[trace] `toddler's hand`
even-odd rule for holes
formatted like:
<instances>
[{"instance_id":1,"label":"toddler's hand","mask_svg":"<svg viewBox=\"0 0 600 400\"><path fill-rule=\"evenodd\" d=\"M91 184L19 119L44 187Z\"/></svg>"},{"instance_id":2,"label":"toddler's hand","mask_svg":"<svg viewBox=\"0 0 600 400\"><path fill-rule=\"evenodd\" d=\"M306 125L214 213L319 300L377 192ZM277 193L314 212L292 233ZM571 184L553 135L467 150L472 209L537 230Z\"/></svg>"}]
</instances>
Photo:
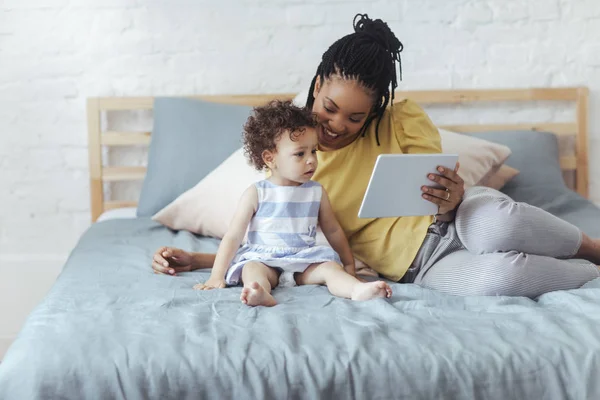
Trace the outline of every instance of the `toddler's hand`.
<instances>
[{"instance_id":1,"label":"toddler's hand","mask_svg":"<svg viewBox=\"0 0 600 400\"><path fill-rule=\"evenodd\" d=\"M193 288L197 290L209 290L213 289L224 288L226 287L226 283L224 279L222 278L218 278L210 277L206 282L202 283L196 284Z\"/></svg>"}]
</instances>

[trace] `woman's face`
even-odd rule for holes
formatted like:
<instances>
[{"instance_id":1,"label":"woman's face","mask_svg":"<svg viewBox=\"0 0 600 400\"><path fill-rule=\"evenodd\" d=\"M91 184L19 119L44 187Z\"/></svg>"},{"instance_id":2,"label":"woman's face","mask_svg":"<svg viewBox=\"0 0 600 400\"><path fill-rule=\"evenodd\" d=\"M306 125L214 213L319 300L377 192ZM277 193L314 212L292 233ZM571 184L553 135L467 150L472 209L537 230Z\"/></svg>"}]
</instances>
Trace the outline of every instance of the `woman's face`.
<instances>
[{"instance_id":1,"label":"woman's face","mask_svg":"<svg viewBox=\"0 0 600 400\"><path fill-rule=\"evenodd\" d=\"M342 148L353 142L358 136L373 106L373 97L354 80L347 80L336 77L322 81L317 77L313 94L315 98L312 111L316 115L318 123L317 131L320 148L324 150L334 150Z\"/></svg>"}]
</instances>

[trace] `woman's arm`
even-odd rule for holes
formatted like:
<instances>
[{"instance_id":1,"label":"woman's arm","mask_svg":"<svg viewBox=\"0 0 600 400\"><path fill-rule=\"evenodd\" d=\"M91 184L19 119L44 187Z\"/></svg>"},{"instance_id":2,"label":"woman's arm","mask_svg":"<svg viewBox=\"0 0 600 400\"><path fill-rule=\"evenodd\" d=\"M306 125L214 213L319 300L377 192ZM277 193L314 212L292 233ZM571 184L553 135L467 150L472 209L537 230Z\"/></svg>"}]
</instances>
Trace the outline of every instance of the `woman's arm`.
<instances>
[{"instance_id":1,"label":"woman's arm","mask_svg":"<svg viewBox=\"0 0 600 400\"><path fill-rule=\"evenodd\" d=\"M322 196L319 214L319 223L326 238L333 248L339 255L345 270L350 274L354 276L356 275L354 258L348 241L334 213L328 196L326 190L322 187Z\"/></svg>"},{"instance_id":2,"label":"woman's arm","mask_svg":"<svg viewBox=\"0 0 600 400\"><path fill-rule=\"evenodd\" d=\"M162 246L154 253L152 260L152 267L155 274L165 274L175 276L179 273L186 272L202 268L212 268L215 258L215 254L207 253L195 253L172 247Z\"/></svg>"},{"instance_id":3,"label":"woman's arm","mask_svg":"<svg viewBox=\"0 0 600 400\"><path fill-rule=\"evenodd\" d=\"M212 253L195 253L190 253L192 261L191 262L191 270L204 269L212 268L215 262L216 254Z\"/></svg>"},{"instance_id":4,"label":"woman's arm","mask_svg":"<svg viewBox=\"0 0 600 400\"><path fill-rule=\"evenodd\" d=\"M197 285L196 289L208 289L225 287L225 282L224 277L232 261L242 242L250 222L256 210L258 202L258 196L256 188L252 184L243 194L227 231L220 244L209 280L203 284Z\"/></svg>"},{"instance_id":5,"label":"woman's arm","mask_svg":"<svg viewBox=\"0 0 600 400\"><path fill-rule=\"evenodd\" d=\"M187 272L199 269L208 269L213 267L215 260L216 254L212 253L204 253L188 252L178 248L163 246L154 253L152 260L152 267L155 274L166 274L176 276L178 273Z\"/></svg>"}]
</instances>

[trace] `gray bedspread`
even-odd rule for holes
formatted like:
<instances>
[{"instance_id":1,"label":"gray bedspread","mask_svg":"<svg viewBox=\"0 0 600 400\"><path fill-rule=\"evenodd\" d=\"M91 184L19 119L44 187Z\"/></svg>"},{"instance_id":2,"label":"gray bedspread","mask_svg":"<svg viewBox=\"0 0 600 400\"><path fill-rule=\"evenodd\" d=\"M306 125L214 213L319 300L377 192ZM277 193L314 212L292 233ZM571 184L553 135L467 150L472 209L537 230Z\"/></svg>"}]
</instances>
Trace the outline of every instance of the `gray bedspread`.
<instances>
[{"instance_id":1,"label":"gray bedspread","mask_svg":"<svg viewBox=\"0 0 600 400\"><path fill-rule=\"evenodd\" d=\"M196 251L215 251L218 242L183 232L173 232L147 219L105 221L92 226L77 245L52 290L31 315L0 366L0 399L319 399L583 399L600 398L600 278L579 289L546 294L537 299L494 297L453 297L411 285L393 284L394 297L359 303L332 297L324 287L308 286L273 291L280 304L272 308L250 308L239 303L240 287L204 292L191 290L195 283L207 278L208 272L190 272L177 277L152 275L149 258L158 246L168 244Z\"/></svg>"}]
</instances>

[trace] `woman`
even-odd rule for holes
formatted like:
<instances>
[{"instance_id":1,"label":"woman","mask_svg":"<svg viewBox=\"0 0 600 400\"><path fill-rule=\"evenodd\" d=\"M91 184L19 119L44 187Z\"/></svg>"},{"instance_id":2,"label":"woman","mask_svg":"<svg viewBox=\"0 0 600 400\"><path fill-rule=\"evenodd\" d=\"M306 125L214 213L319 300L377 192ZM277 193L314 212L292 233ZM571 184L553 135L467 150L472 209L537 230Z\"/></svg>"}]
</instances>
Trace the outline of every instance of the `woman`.
<instances>
[{"instance_id":1,"label":"woman","mask_svg":"<svg viewBox=\"0 0 600 400\"><path fill-rule=\"evenodd\" d=\"M343 228L356 257L387 278L399 282L414 283L456 295L504 295L536 297L548 291L576 288L600 275L600 271L594 263L600 263L600 240L592 240L576 227L542 210L526 204L515 202L507 196L490 188L475 187L465 191L463 182L456 170L440 169L439 175L429 175L430 179L442 185L446 190L422 187L423 197L439 206L437 217L410 217L371 219L358 219L358 210L377 156L384 153L440 153L441 149L439 133L423 110L409 99L392 104L397 83L396 62L400 62L401 43L384 22L359 14L354 21L354 32L336 41L324 54L311 85L306 106L311 108L319 123L319 168L313 178L321 183L328 191L335 213ZM212 267L215 255L186 252L178 249L160 248L154 256L153 268L156 273L174 273Z\"/></svg>"}]
</instances>

